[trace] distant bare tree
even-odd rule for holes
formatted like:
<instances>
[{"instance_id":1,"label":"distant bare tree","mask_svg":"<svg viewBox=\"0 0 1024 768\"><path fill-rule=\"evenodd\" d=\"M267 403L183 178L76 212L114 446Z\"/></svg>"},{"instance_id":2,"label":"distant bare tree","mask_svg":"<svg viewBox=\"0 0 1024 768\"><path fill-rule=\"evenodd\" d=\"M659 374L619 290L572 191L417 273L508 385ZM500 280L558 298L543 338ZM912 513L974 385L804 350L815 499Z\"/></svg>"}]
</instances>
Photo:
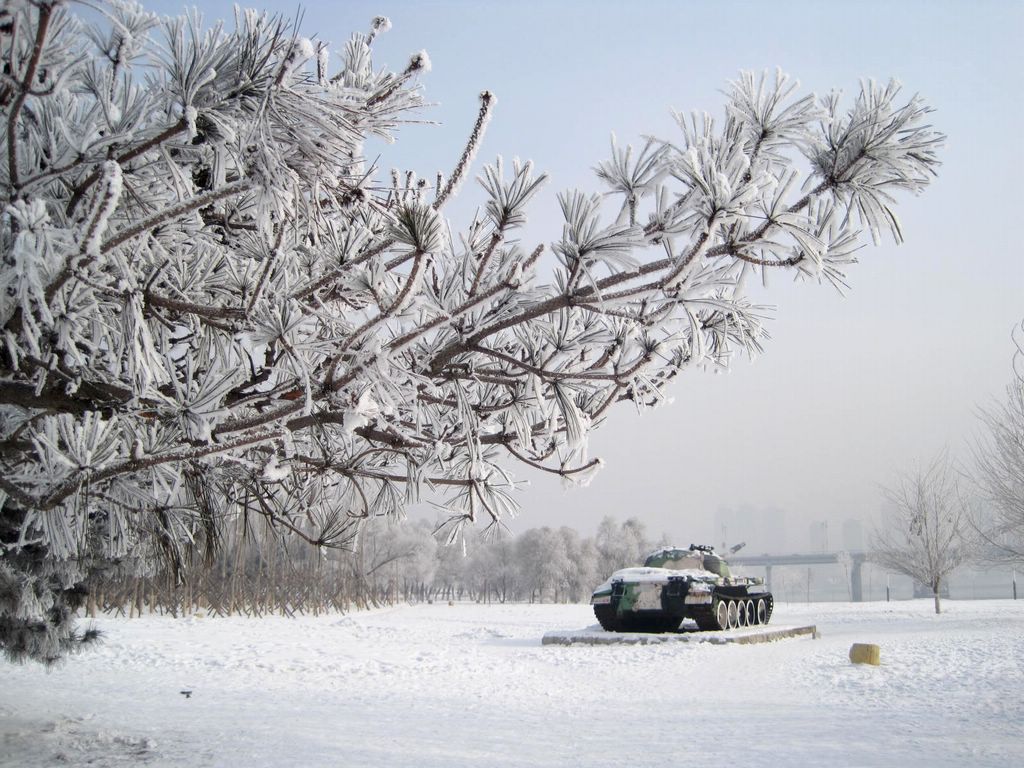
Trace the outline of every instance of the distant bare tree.
<instances>
[{"instance_id":1,"label":"distant bare tree","mask_svg":"<svg viewBox=\"0 0 1024 768\"><path fill-rule=\"evenodd\" d=\"M519 598L521 566L517 559L519 549L516 545L516 540L508 530L503 528L493 528L485 537L481 536L463 563L463 579L480 602L488 602L493 598L502 603Z\"/></svg>"},{"instance_id":2,"label":"distant bare tree","mask_svg":"<svg viewBox=\"0 0 1024 768\"><path fill-rule=\"evenodd\" d=\"M958 475L947 454L942 452L926 469L900 477L895 485L885 490L885 495L891 503L881 524L875 528L871 538L871 560L887 569L910 576L933 590L936 614L941 613L940 588L948 576L971 555L969 515L958 485Z\"/></svg>"},{"instance_id":3,"label":"distant bare tree","mask_svg":"<svg viewBox=\"0 0 1024 768\"><path fill-rule=\"evenodd\" d=\"M596 544L598 555L598 570L601 574L608 575L619 569L640 564L646 553L653 548L647 537L645 525L636 518L629 518L620 525L613 517L607 516L601 522L597 531Z\"/></svg>"},{"instance_id":4,"label":"distant bare tree","mask_svg":"<svg viewBox=\"0 0 1024 768\"><path fill-rule=\"evenodd\" d=\"M1017 350L1014 359L1014 379L1008 387L1006 402L981 410L980 417L987 434L974 446L975 477L983 497L989 503L990 516L984 521L972 521L984 544L981 553L986 560L1002 563L1024 563L1024 320L1015 330L1013 337Z\"/></svg>"},{"instance_id":5,"label":"distant bare tree","mask_svg":"<svg viewBox=\"0 0 1024 768\"><path fill-rule=\"evenodd\" d=\"M379 518L364 528L364 540L356 552L357 559L361 561L362 575L378 602L393 602L400 599L408 601L426 594L426 585L433 583L438 567L437 549L438 544L432 533L432 525L426 520L398 522L385 518Z\"/></svg>"},{"instance_id":6,"label":"distant bare tree","mask_svg":"<svg viewBox=\"0 0 1024 768\"><path fill-rule=\"evenodd\" d=\"M520 582L529 598L530 602L543 601L546 593L551 595L554 601L558 602L566 587L567 575L572 566L565 540L555 529L546 526L527 530L516 540L516 556L520 566Z\"/></svg>"},{"instance_id":7,"label":"distant bare tree","mask_svg":"<svg viewBox=\"0 0 1024 768\"><path fill-rule=\"evenodd\" d=\"M566 573L566 583L567 589L566 600L572 602L585 602L589 599L594 587L610 574L602 574L597 571L598 552L594 539L580 536L579 532L563 525L558 531L565 545L569 562L569 567Z\"/></svg>"}]
</instances>

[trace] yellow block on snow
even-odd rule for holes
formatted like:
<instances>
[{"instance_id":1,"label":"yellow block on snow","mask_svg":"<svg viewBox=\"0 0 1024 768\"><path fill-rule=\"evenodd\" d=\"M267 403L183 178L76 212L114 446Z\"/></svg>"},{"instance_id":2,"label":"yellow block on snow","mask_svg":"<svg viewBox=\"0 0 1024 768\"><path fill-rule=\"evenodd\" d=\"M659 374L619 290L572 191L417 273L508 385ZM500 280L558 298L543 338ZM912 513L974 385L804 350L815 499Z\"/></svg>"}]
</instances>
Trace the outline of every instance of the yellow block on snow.
<instances>
[{"instance_id":1,"label":"yellow block on snow","mask_svg":"<svg viewBox=\"0 0 1024 768\"><path fill-rule=\"evenodd\" d=\"M880 663L880 649L878 645L870 644L855 643L851 647L849 654L850 661L856 664L868 664L878 666Z\"/></svg>"}]
</instances>

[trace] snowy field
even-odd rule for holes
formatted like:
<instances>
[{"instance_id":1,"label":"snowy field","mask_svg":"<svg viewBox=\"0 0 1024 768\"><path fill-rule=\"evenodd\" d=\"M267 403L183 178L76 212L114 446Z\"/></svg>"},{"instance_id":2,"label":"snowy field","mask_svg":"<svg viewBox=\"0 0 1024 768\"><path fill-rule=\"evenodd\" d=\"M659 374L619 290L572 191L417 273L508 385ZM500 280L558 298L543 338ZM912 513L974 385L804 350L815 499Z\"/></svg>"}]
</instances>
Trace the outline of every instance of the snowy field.
<instances>
[{"instance_id":1,"label":"snowy field","mask_svg":"<svg viewBox=\"0 0 1024 768\"><path fill-rule=\"evenodd\" d=\"M823 637L754 645L541 646L541 636L549 630L582 628L594 623L588 606L514 605L421 605L349 615L294 619L107 619L96 622L107 634L103 646L48 672L36 666L0 665L0 764L7 766L406 766L410 767L735 765L740 766L1024 766L1024 601L948 601L943 616L932 615L930 600L894 603L778 604L772 624L817 624ZM882 667L854 666L846 656L853 641L880 644Z\"/></svg>"}]
</instances>

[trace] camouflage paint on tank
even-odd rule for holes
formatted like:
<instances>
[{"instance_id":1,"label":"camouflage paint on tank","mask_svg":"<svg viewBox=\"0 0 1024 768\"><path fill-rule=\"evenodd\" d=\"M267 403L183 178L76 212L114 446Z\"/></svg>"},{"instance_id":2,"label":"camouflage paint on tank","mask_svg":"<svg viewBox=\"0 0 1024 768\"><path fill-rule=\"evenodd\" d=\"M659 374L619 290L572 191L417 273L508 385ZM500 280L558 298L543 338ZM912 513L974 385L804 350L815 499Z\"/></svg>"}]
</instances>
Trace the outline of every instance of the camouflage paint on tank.
<instances>
[{"instance_id":1,"label":"camouflage paint on tank","mask_svg":"<svg viewBox=\"0 0 1024 768\"><path fill-rule=\"evenodd\" d=\"M673 631L683 619L695 619L700 629L723 628L711 609L720 602L730 606L752 600L767 601L768 609L760 623L765 623L770 616L772 599L760 578L733 576L723 558L710 547L692 545L687 549L667 547L650 554L642 566L618 570L596 589L591 600L597 617L606 630L626 631L640 627L640 631Z\"/></svg>"},{"instance_id":2,"label":"camouflage paint on tank","mask_svg":"<svg viewBox=\"0 0 1024 768\"><path fill-rule=\"evenodd\" d=\"M632 611L651 610L662 610L662 585L653 583L634 583L624 585L624 592L619 602L619 614Z\"/></svg>"},{"instance_id":3,"label":"camouflage paint on tank","mask_svg":"<svg viewBox=\"0 0 1024 768\"><path fill-rule=\"evenodd\" d=\"M644 562L644 567L656 567L676 570L691 569L695 570L704 568L703 559L701 553L686 549L672 548L665 548L649 555Z\"/></svg>"}]
</instances>

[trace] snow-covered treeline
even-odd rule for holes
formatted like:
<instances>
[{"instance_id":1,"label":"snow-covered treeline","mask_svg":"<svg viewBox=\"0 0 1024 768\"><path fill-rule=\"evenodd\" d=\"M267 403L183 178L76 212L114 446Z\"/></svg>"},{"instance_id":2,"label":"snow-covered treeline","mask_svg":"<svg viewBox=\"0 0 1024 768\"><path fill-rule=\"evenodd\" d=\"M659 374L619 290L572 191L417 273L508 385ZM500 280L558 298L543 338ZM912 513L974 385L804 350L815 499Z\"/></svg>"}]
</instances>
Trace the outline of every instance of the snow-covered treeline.
<instances>
[{"instance_id":1,"label":"snow-covered treeline","mask_svg":"<svg viewBox=\"0 0 1024 768\"><path fill-rule=\"evenodd\" d=\"M0 11L0 106L0 326L0 644L9 656L53 660L77 643L72 616L90 572L132 562L150 570L160 560L176 572L219 549L226 525L257 518L317 548L351 546L368 519L398 516L424 493L441 501L451 542L475 521L499 522L515 509L510 465L583 480L600 465L587 455L587 435L621 402L642 408L658 404L669 381L688 368L725 366L736 351L759 352L764 312L746 299L742 285L767 269L840 286L866 231L877 244L885 232L900 241L893 194L921 191L932 178L941 136L925 122L929 108L893 83L864 82L852 101L801 94L787 77L743 74L729 86L724 116L678 115L679 134L635 149L616 145L597 169L597 191L562 193L563 232L553 234L554 274L536 274L544 244L520 244L514 236L543 177L527 161L478 168L482 212L470 222L447 222L444 205L466 180L496 99L485 91L464 151L447 174L425 178L411 170L385 175L362 154L368 136L388 137L423 105L418 81L430 64L422 51L396 72L373 67L373 42L391 23L381 16L335 51L305 38L281 20L239 10L234 21L204 29L196 17L159 20L131 2L102 2L82 21L63 0L11 0Z\"/></svg>"},{"instance_id":2,"label":"snow-covered treeline","mask_svg":"<svg viewBox=\"0 0 1024 768\"><path fill-rule=\"evenodd\" d=\"M361 545L354 551L316 550L275 534L270 528L228 531L220 551L209 562L197 562L175 573L164 569L142 576L135 567L109 569L87 580L86 614L123 613L129 616L155 612L186 616L198 611L214 615L315 614L327 611L339 612L401 602L464 600L483 602L587 602L595 586L615 570L641 563L650 550L667 543L651 541L642 522L632 518L621 523L609 517L602 520L595 536L588 537L569 527L528 529L516 535L506 531L485 537L469 531L464 547L441 546L434 535L434 526L423 519L397 524L379 518L363 527Z\"/></svg>"}]
</instances>

